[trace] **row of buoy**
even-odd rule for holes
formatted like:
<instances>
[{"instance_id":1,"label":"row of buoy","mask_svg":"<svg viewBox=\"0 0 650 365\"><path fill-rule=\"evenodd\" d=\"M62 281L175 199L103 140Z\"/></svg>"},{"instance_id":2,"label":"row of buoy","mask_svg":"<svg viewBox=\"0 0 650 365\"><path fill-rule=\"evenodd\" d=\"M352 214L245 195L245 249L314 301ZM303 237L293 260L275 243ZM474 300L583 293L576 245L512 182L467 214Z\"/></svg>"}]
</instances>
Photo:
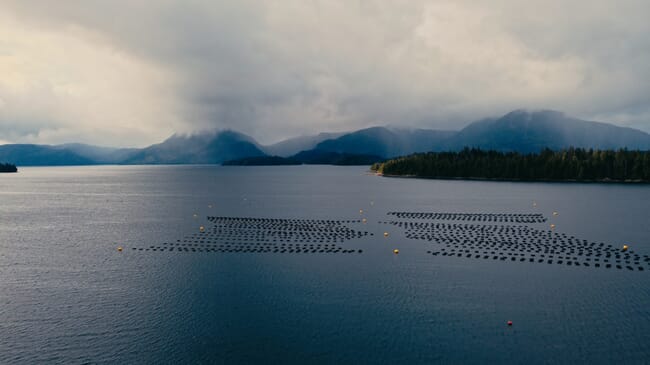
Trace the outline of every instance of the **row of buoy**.
<instances>
[{"instance_id":1,"label":"row of buoy","mask_svg":"<svg viewBox=\"0 0 650 365\"><path fill-rule=\"evenodd\" d=\"M627 244L618 249L605 243L591 242L561 233L555 233L556 224L550 224L551 231L539 230L529 226L507 225L489 225L449 223L435 223L411 221L392 221L379 223L390 224L405 229L405 236L410 239L421 239L451 247L461 248L466 253L438 252L443 256L462 257L491 258L511 261L530 262L544 262L553 260L554 255L558 255L556 263L570 266L619 267L634 270L633 265L640 271L644 271L642 264L650 264L650 257L632 253L628 254L630 248ZM554 211L552 216L559 216L558 212ZM548 253L549 259L542 258ZM524 257L525 253L531 257ZM481 255L478 250L482 251Z\"/></svg>"},{"instance_id":2,"label":"row of buoy","mask_svg":"<svg viewBox=\"0 0 650 365\"><path fill-rule=\"evenodd\" d=\"M212 227L212 234L238 234L244 232L251 234L262 234L266 233L300 235L308 236L317 235L330 235L335 236L350 235L364 235L364 231L359 231L347 228L335 227L324 229L323 228L313 229L301 227L253 227L241 225L234 226L216 225Z\"/></svg>"},{"instance_id":3,"label":"row of buoy","mask_svg":"<svg viewBox=\"0 0 650 365\"><path fill-rule=\"evenodd\" d=\"M290 240L301 241L320 237L326 239L351 239L369 234L353 230L343 225L350 223L368 223L366 218L353 221L234 217L207 217L215 226L208 233L203 225L199 227L200 236L194 239L194 243L201 242L199 246L178 247L175 249L186 251L205 250L211 252L222 249L228 252L285 252L355 252L354 250L330 249L315 249L311 247L296 248L277 247L276 240ZM570 250L572 255L579 249L578 256L611 256L612 247L576 239L565 234L547 233L524 226L448 224L394 221L388 223L407 229L406 237L415 239L424 237L445 244L455 244L462 247L479 248L488 245L499 245L497 251L492 251L492 255L474 253L454 254L452 256L484 258L494 257L504 259L502 249L517 249L522 250L505 254L512 255L511 261L544 261L542 253L539 258L531 257L523 257L523 252L539 252L543 249L550 252ZM400 218L429 218L450 220L511 221L517 223L527 220L537 221L546 219L540 214L472 213L424 213L390 212ZM260 240L273 237L273 244L247 244L247 246L206 246L205 242L218 242L227 237L236 241L251 240ZM630 262L633 258L638 265L640 256L631 257L625 256L626 267L631 269ZM580 265L576 257L566 257L567 265ZM595 258L594 267L600 267L599 259ZM618 254L616 267L622 267ZM623 245L622 252L628 252L628 245ZM562 256L558 256L557 264L563 263ZM611 266L608 260L604 258L603 265ZM151 246L148 250L165 250ZM399 254L399 249L392 249L395 255ZM555 224L550 224L551 231L555 228ZM556 217L559 213L555 211L551 214ZM384 237L388 237L390 233L384 232ZM119 246L117 251L122 252L123 248ZM582 266L590 266L585 261ZM241 244L245 242L235 242L232 244ZM364 214L363 208L358 213ZM571 248L573 244L579 246Z\"/></svg>"},{"instance_id":4,"label":"row of buoy","mask_svg":"<svg viewBox=\"0 0 650 365\"><path fill-rule=\"evenodd\" d=\"M289 239L300 240L326 240L330 241L343 240L348 240L356 238L361 238L372 234L349 234L330 235L326 234L312 235L304 235L296 233L288 234L277 232L253 233L248 232L228 233L218 233L211 235L206 235L200 239L222 239L231 237L233 239L240 239L279 240L285 240Z\"/></svg>"},{"instance_id":5,"label":"row of buoy","mask_svg":"<svg viewBox=\"0 0 650 365\"><path fill-rule=\"evenodd\" d=\"M221 221L226 222L232 221L247 222L284 222L314 224L330 224L353 223L358 223L360 220L337 220L313 219L291 218L272 218L250 217L217 216L209 216L206 218L210 221L215 222Z\"/></svg>"},{"instance_id":6,"label":"row of buoy","mask_svg":"<svg viewBox=\"0 0 650 365\"><path fill-rule=\"evenodd\" d=\"M243 227L241 228L230 228L226 229L218 228L213 228L203 236L208 238L213 237L236 236L261 237L266 237L275 236L280 238L285 237L294 237L307 239L312 238L321 238L325 239L330 238L345 238L349 239L354 238L360 238L364 236L374 235L368 232L358 231L351 232L335 231L320 231L316 232L310 231L288 230L266 230L248 229Z\"/></svg>"},{"instance_id":7,"label":"row of buoy","mask_svg":"<svg viewBox=\"0 0 650 365\"><path fill-rule=\"evenodd\" d=\"M496 251L511 250L512 254L523 254L523 251L534 252L530 250L519 250L515 247L506 246L490 247L469 246L461 245L460 246L456 245L451 247L450 252L472 252L479 253L481 248L485 254L489 252L494 253ZM619 259L640 261L642 256L638 255L633 256L627 255L622 256L618 254L613 255L609 252L604 256L600 254L593 255L596 262L602 257L604 261L610 258ZM580 256L592 256L588 253L580 252L575 252L551 251L552 250L541 253L540 256L543 257L546 255L552 257L557 254L562 254L566 255L570 254ZM650 261L650 256L644 255L644 261ZM531 256L536 256L536 253L532 253ZM591 260L591 257L586 257L587 260ZM447 250L444 246L441 250ZM563 256L557 256L561 258ZM503 250L498 249L503 248Z\"/></svg>"},{"instance_id":8,"label":"row of buoy","mask_svg":"<svg viewBox=\"0 0 650 365\"><path fill-rule=\"evenodd\" d=\"M599 245L604 247L604 243L589 242L586 240L580 240L570 235L540 231L535 229L516 226L474 225L462 225L438 223L414 223L404 224L401 222L383 222L398 226L407 230L406 234L408 238L417 239L428 239L449 240L458 242L465 241L475 241L480 240L484 241L507 242L513 239L518 239L520 243L528 243L536 245L565 244L569 244L581 249L589 249Z\"/></svg>"},{"instance_id":9,"label":"row of buoy","mask_svg":"<svg viewBox=\"0 0 650 365\"><path fill-rule=\"evenodd\" d=\"M215 225L213 227L199 226L199 233L191 234L183 239L179 239L176 243L164 243L164 247L152 247L136 249L140 251L151 251L178 250L186 252L200 252L204 251L211 252L220 250L230 252L268 252L311 253L332 252L336 253L361 252L363 250L350 250L334 246L334 242L341 242L352 239L372 235L372 233L355 230L345 225L352 223L366 223L368 219L354 220L330 220L298 219L208 216L207 220ZM194 212L193 217L197 218L198 214ZM118 251L122 251L121 246Z\"/></svg>"},{"instance_id":10,"label":"row of buoy","mask_svg":"<svg viewBox=\"0 0 650 365\"><path fill-rule=\"evenodd\" d=\"M328 253L363 253L363 250L359 249L343 249L339 248L335 249L319 250L306 250L283 248L270 248L266 247L262 248L252 247L214 247L216 248L208 247L167 247L141 248L133 247L132 249L137 251L168 252L202 252L247 253Z\"/></svg>"},{"instance_id":11,"label":"row of buoy","mask_svg":"<svg viewBox=\"0 0 650 365\"><path fill-rule=\"evenodd\" d=\"M245 247L249 246L262 247L296 248L309 249L326 249L340 247L339 245L331 244L320 244L290 243L273 244L269 243L240 242L207 243L197 242L196 243L190 242L189 243L183 242L164 242L163 245L170 246L204 247Z\"/></svg>"},{"instance_id":12,"label":"row of buoy","mask_svg":"<svg viewBox=\"0 0 650 365\"><path fill-rule=\"evenodd\" d=\"M587 255L590 255L591 253L592 252L587 252ZM387 233L387 232L385 232L384 234L386 237ZM482 228L489 227L487 226L483 226ZM627 247L625 247L624 250L627 250ZM600 254L595 254L598 255ZM638 261L638 258L637 259Z\"/></svg>"},{"instance_id":13,"label":"row of buoy","mask_svg":"<svg viewBox=\"0 0 650 365\"><path fill-rule=\"evenodd\" d=\"M389 212L386 214L405 219L419 219L442 220L478 221L491 222L531 223L542 223L546 221L546 219L542 214L538 213L461 213L435 212Z\"/></svg>"},{"instance_id":14,"label":"row of buoy","mask_svg":"<svg viewBox=\"0 0 650 365\"><path fill-rule=\"evenodd\" d=\"M208 237L201 237L202 240L237 240L241 241L252 240L271 242L287 242L291 241L308 242L340 242L371 235L371 233L355 230L344 225L348 221L334 220L317 220L266 218L234 217L208 217L208 220L215 224L211 231L206 233L205 229L199 231ZM355 222L366 223L368 219L364 218Z\"/></svg>"},{"instance_id":15,"label":"row of buoy","mask_svg":"<svg viewBox=\"0 0 650 365\"><path fill-rule=\"evenodd\" d=\"M296 247L296 248L260 246L246 247L232 247L228 246L210 247L185 247L187 248L178 247L176 251L195 252L257 252L304 253L335 253L339 252L346 253L352 253L356 250L342 250L338 248L323 249L303 248ZM547 261L548 264L553 264L553 259L536 258L532 257L528 258L522 256L519 261L523 262L528 261L532 263L536 260L540 263ZM491 255L479 255L457 253L448 256L467 257L471 257L488 259ZM167 248L151 246L143 250L150 251L165 251ZM574 261L567 260L565 265L572 266L580 266L580 264L574 256ZM496 255L492 258L504 260L508 257ZM557 264L564 264L562 257L558 257ZM435 252L428 251L426 252L435 255L441 254L441 252ZM611 268L613 264L604 263L606 268ZM589 263L583 261L582 266L589 267ZM394 249L393 254L399 254L399 249ZM638 271L644 271L643 266L638 266ZM122 252L123 248L118 245L117 251ZM623 265L618 265L614 266L619 269L623 269ZM173 251L175 247L168 247L167 251ZM594 267L600 267L600 263L594 263ZM625 267L630 270L635 270L629 265ZM516 261L516 257L511 257L511 261ZM447 251L442 253L443 256L447 256ZM355 252L362 253L360 249ZM138 248L141 252L144 248ZM133 251L138 249L134 247Z\"/></svg>"},{"instance_id":16,"label":"row of buoy","mask_svg":"<svg viewBox=\"0 0 650 365\"><path fill-rule=\"evenodd\" d=\"M603 262L581 262L575 258L573 259L560 259L528 257L516 257L501 253L496 255L474 254L457 253L437 251L427 251L427 253L436 256L440 255L441 256L463 258L490 259L495 260L517 262L542 263L562 265L580 267L578 266L589 267L593 264L593 268L601 268L599 267L610 268L615 267L620 270L624 268L623 264L619 262L615 263ZM631 271L635 270L631 263L626 262L625 268ZM638 263L635 263L637 271L645 271L645 268Z\"/></svg>"}]
</instances>

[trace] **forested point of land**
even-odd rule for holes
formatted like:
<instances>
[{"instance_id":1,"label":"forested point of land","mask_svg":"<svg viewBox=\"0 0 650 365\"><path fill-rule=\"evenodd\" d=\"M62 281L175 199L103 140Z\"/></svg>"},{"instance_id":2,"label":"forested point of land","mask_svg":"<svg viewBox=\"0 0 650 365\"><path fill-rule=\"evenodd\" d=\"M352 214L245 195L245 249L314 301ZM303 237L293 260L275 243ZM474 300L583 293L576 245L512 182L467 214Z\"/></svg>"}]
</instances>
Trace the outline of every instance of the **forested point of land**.
<instances>
[{"instance_id":1,"label":"forested point of land","mask_svg":"<svg viewBox=\"0 0 650 365\"><path fill-rule=\"evenodd\" d=\"M5 172L9 172L9 173L13 172L17 172L17 168L15 165L8 163L0 163L0 173Z\"/></svg>"},{"instance_id":2,"label":"forested point of land","mask_svg":"<svg viewBox=\"0 0 650 365\"><path fill-rule=\"evenodd\" d=\"M535 181L604 181L627 182L650 182L650 151L622 150L600 150L573 148L555 151L546 148L538 153L528 154L512 152L487 151L471 148L466 148L458 152L441 152L419 153L374 164L370 169L386 176L409 176L429 178L508 180Z\"/></svg>"}]
</instances>

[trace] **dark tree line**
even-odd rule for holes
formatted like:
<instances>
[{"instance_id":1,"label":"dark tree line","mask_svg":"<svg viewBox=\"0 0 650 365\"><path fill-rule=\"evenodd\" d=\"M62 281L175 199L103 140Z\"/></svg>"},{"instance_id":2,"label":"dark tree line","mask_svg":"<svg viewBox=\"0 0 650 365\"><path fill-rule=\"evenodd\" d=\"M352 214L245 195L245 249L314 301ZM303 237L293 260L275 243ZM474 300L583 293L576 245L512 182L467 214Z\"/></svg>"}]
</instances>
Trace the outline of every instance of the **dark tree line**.
<instances>
[{"instance_id":1,"label":"dark tree line","mask_svg":"<svg viewBox=\"0 0 650 365\"><path fill-rule=\"evenodd\" d=\"M15 165L8 163L0 163L0 172L17 172L17 168Z\"/></svg>"},{"instance_id":2,"label":"dark tree line","mask_svg":"<svg viewBox=\"0 0 650 365\"><path fill-rule=\"evenodd\" d=\"M520 180L545 180L562 181L566 180L587 181L641 181L650 182L650 151L606 150L599 150L572 148L556 151L545 149L535 154L524 154L513 152L486 151L467 148L459 152L436 152L415 154L372 165L372 170L388 175L403 175L437 178L466 178Z\"/></svg>"}]
</instances>

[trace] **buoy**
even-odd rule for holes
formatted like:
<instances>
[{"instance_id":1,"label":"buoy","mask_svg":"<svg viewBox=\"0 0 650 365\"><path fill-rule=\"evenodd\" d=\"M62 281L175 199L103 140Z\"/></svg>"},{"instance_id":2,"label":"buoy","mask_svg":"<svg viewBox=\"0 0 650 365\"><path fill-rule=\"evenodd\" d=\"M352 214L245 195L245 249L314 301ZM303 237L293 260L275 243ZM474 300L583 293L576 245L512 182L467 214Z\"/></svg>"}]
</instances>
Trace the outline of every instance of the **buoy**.
<instances>
[{"instance_id":1,"label":"buoy","mask_svg":"<svg viewBox=\"0 0 650 365\"><path fill-rule=\"evenodd\" d=\"M365 218L363 218L362 221L363 223L367 223L367 219Z\"/></svg>"},{"instance_id":2,"label":"buoy","mask_svg":"<svg viewBox=\"0 0 650 365\"><path fill-rule=\"evenodd\" d=\"M204 232L205 229L204 226L200 226L199 228L200 232Z\"/></svg>"},{"instance_id":3,"label":"buoy","mask_svg":"<svg viewBox=\"0 0 650 365\"><path fill-rule=\"evenodd\" d=\"M361 214L363 214L363 209L360 209L359 212Z\"/></svg>"},{"instance_id":4,"label":"buoy","mask_svg":"<svg viewBox=\"0 0 650 365\"><path fill-rule=\"evenodd\" d=\"M193 214L193 218L197 218L199 216L196 214L197 213Z\"/></svg>"},{"instance_id":5,"label":"buoy","mask_svg":"<svg viewBox=\"0 0 650 365\"><path fill-rule=\"evenodd\" d=\"M387 232L385 232L383 233L384 237L388 237L389 235L389 233Z\"/></svg>"},{"instance_id":6,"label":"buoy","mask_svg":"<svg viewBox=\"0 0 650 365\"><path fill-rule=\"evenodd\" d=\"M122 252L123 248L120 246L118 246L117 249L118 252Z\"/></svg>"},{"instance_id":7,"label":"buoy","mask_svg":"<svg viewBox=\"0 0 650 365\"><path fill-rule=\"evenodd\" d=\"M628 249L628 245L623 245L622 251L623 249L623 251L627 251Z\"/></svg>"},{"instance_id":8,"label":"buoy","mask_svg":"<svg viewBox=\"0 0 650 365\"><path fill-rule=\"evenodd\" d=\"M393 250L394 254L399 254L399 250L397 249L395 249Z\"/></svg>"},{"instance_id":9,"label":"buoy","mask_svg":"<svg viewBox=\"0 0 650 365\"><path fill-rule=\"evenodd\" d=\"M512 326L513 324L514 323L510 320L508 320L507 323L508 326Z\"/></svg>"},{"instance_id":10,"label":"buoy","mask_svg":"<svg viewBox=\"0 0 650 365\"><path fill-rule=\"evenodd\" d=\"M556 212L555 210L552 214L554 215L552 216L557 216L558 214L557 210Z\"/></svg>"},{"instance_id":11,"label":"buoy","mask_svg":"<svg viewBox=\"0 0 650 365\"><path fill-rule=\"evenodd\" d=\"M555 227L555 224L551 224L550 227L552 229L556 228Z\"/></svg>"}]
</instances>

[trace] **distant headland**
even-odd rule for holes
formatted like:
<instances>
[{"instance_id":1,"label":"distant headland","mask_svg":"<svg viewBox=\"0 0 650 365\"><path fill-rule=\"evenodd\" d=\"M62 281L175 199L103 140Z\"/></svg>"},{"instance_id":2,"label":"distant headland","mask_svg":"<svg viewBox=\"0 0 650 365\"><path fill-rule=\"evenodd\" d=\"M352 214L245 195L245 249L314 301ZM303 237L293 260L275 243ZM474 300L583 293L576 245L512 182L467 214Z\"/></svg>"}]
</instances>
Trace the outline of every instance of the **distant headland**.
<instances>
[{"instance_id":1,"label":"distant headland","mask_svg":"<svg viewBox=\"0 0 650 365\"><path fill-rule=\"evenodd\" d=\"M363 165L367 166L385 159L375 155L353 154L332 152L312 151L304 151L290 157L270 156L263 156L246 158L228 161L224 162L223 165L230 166L268 166L291 165L331 165L344 166Z\"/></svg>"},{"instance_id":2,"label":"distant headland","mask_svg":"<svg viewBox=\"0 0 650 365\"><path fill-rule=\"evenodd\" d=\"M0 173L14 173L18 171L16 165L8 163L0 163Z\"/></svg>"},{"instance_id":3,"label":"distant headland","mask_svg":"<svg viewBox=\"0 0 650 365\"><path fill-rule=\"evenodd\" d=\"M487 151L467 148L459 152L440 152L420 153L394 159L372 165L371 170L386 176L446 179L526 181L646 183L650 183L650 151L606 150L591 150L571 148L555 151L545 149L538 153L523 154L518 152Z\"/></svg>"}]
</instances>

